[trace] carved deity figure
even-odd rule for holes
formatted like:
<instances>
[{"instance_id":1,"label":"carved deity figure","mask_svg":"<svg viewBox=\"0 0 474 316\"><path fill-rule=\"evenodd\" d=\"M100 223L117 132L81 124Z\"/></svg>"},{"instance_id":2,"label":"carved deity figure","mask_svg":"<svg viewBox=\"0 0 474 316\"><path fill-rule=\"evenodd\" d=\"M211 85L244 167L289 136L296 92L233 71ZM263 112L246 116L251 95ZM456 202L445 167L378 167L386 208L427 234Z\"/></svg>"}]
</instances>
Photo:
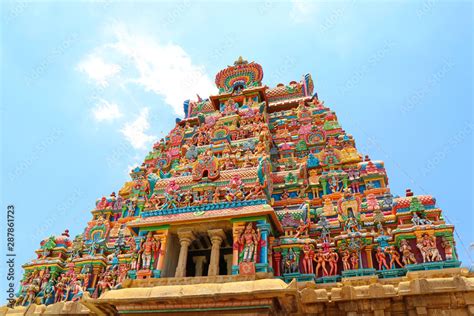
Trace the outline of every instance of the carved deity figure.
<instances>
[{"instance_id":1,"label":"carved deity figure","mask_svg":"<svg viewBox=\"0 0 474 316\"><path fill-rule=\"evenodd\" d=\"M316 277L319 275L319 271L322 270L322 276L326 276L327 274L326 264L325 255L321 249L320 249L313 259L316 263L315 273Z\"/></svg>"},{"instance_id":2,"label":"carved deity figure","mask_svg":"<svg viewBox=\"0 0 474 316\"><path fill-rule=\"evenodd\" d=\"M49 268L45 268L45 269L41 278L40 287L42 289L43 289L49 280L51 276Z\"/></svg>"},{"instance_id":3,"label":"carved deity figure","mask_svg":"<svg viewBox=\"0 0 474 316\"><path fill-rule=\"evenodd\" d=\"M330 268L329 275L333 276L337 274L337 265L339 258L339 256L337 252L331 249L327 256L327 260L329 264Z\"/></svg>"},{"instance_id":4,"label":"carved deity figure","mask_svg":"<svg viewBox=\"0 0 474 316\"><path fill-rule=\"evenodd\" d=\"M299 225L296 229L296 234L292 237L297 238L303 235L303 236L308 234L307 233L309 230L311 223L309 220L306 224L301 218L300 221Z\"/></svg>"},{"instance_id":5,"label":"carved deity figure","mask_svg":"<svg viewBox=\"0 0 474 316\"><path fill-rule=\"evenodd\" d=\"M152 257L156 261L157 255L158 257L158 252L160 247L160 243L153 237L151 232L149 232L146 238L146 239L141 246L141 254L142 264L141 268L147 270L151 268Z\"/></svg>"},{"instance_id":6,"label":"carved deity figure","mask_svg":"<svg viewBox=\"0 0 474 316\"><path fill-rule=\"evenodd\" d=\"M421 238L417 243L417 247L419 248L423 258L423 262L426 262L441 261L442 259L438 249L437 250L436 244L435 237L428 235L430 234L424 233Z\"/></svg>"},{"instance_id":7,"label":"carved deity figure","mask_svg":"<svg viewBox=\"0 0 474 316\"><path fill-rule=\"evenodd\" d=\"M292 248L289 248L289 249L286 255L284 263L284 273L294 273L298 272L298 266L296 254Z\"/></svg>"},{"instance_id":8,"label":"carved deity figure","mask_svg":"<svg viewBox=\"0 0 474 316\"><path fill-rule=\"evenodd\" d=\"M224 105L223 112L225 114L232 114L236 112L238 108L238 103L237 105L233 99L230 99L226 101Z\"/></svg>"},{"instance_id":9,"label":"carved deity figure","mask_svg":"<svg viewBox=\"0 0 474 316\"><path fill-rule=\"evenodd\" d=\"M243 190L242 192L243 184L243 183L239 175L234 175L231 179L228 186L227 187L227 193L225 197L227 201L231 202L237 200L242 200L244 195Z\"/></svg>"},{"instance_id":10,"label":"carved deity figure","mask_svg":"<svg viewBox=\"0 0 474 316\"><path fill-rule=\"evenodd\" d=\"M396 268L395 262L396 263L400 266L398 267L403 267L403 265L400 261L400 255L397 250L395 246L390 246L385 249L385 252L389 254L390 256L390 267L392 268Z\"/></svg>"},{"instance_id":11,"label":"carved deity figure","mask_svg":"<svg viewBox=\"0 0 474 316\"><path fill-rule=\"evenodd\" d=\"M344 223L344 229L348 232L358 232L359 230L359 224L356 218L351 214L346 220Z\"/></svg>"},{"instance_id":12,"label":"carved deity figure","mask_svg":"<svg viewBox=\"0 0 474 316\"><path fill-rule=\"evenodd\" d=\"M350 261L350 253L347 249L342 252L342 257L341 257L343 265L343 269L344 271L351 270Z\"/></svg>"},{"instance_id":13,"label":"carved deity figure","mask_svg":"<svg viewBox=\"0 0 474 316\"><path fill-rule=\"evenodd\" d=\"M306 198L307 194L306 195L306 191L308 188L309 187L302 184L300 187L300 188L298 192L298 198L302 198L302 199Z\"/></svg>"},{"instance_id":14,"label":"carved deity figure","mask_svg":"<svg viewBox=\"0 0 474 316\"><path fill-rule=\"evenodd\" d=\"M355 251L351 254L350 261L351 261L352 269L355 270L359 268L359 255Z\"/></svg>"},{"instance_id":15,"label":"carved deity figure","mask_svg":"<svg viewBox=\"0 0 474 316\"><path fill-rule=\"evenodd\" d=\"M70 290L72 296L71 300L73 301L77 301L81 299L83 295L83 289L79 280L78 280L74 282Z\"/></svg>"},{"instance_id":16,"label":"carved deity figure","mask_svg":"<svg viewBox=\"0 0 474 316\"><path fill-rule=\"evenodd\" d=\"M312 262L314 254L314 251L312 246L308 241L303 245L302 249L303 253L302 256L303 272L307 274L313 274L313 266Z\"/></svg>"},{"instance_id":17,"label":"carved deity figure","mask_svg":"<svg viewBox=\"0 0 474 316\"><path fill-rule=\"evenodd\" d=\"M453 260L453 249L451 243L447 238L443 236L442 239L441 243L441 247L444 248L444 249L446 260Z\"/></svg>"},{"instance_id":18,"label":"carved deity figure","mask_svg":"<svg viewBox=\"0 0 474 316\"><path fill-rule=\"evenodd\" d=\"M413 225L417 226L422 225L431 225L431 221L427 219L424 218L420 218L418 214L415 211L412 216L411 222L412 220Z\"/></svg>"},{"instance_id":19,"label":"carved deity figure","mask_svg":"<svg viewBox=\"0 0 474 316\"><path fill-rule=\"evenodd\" d=\"M255 199L264 196L263 186L260 183L258 179L257 179L254 185L251 189L248 194L245 198L245 200Z\"/></svg>"},{"instance_id":20,"label":"carved deity figure","mask_svg":"<svg viewBox=\"0 0 474 316\"><path fill-rule=\"evenodd\" d=\"M64 280L64 277L59 276L55 286L55 298L54 302L56 303L62 301L65 293L66 285L63 280Z\"/></svg>"},{"instance_id":21,"label":"carved deity figure","mask_svg":"<svg viewBox=\"0 0 474 316\"><path fill-rule=\"evenodd\" d=\"M93 269L92 265L84 265L81 270L80 274L83 280L83 283L82 283L85 290L87 290L89 286L90 276L91 278Z\"/></svg>"},{"instance_id":22,"label":"carved deity figure","mask_svg":"<svg viewBox=\"0 0 474 316\"><path fill-rule=\"evenodd\" d=\"M212 195L212 202L215 203L219 203L221 200L221 196L220 198L221 193L220 192L219 187L216 186Z\"/></svg>"},{"instance_id":23,"label":"carved deity figure","mask_svg":"<svg viewBox=\"0 0 474 316\"><path fill-rule=\"evenodd\" d=\"M387 260L386 255L384 251L381 247L378 247L375 255L378 265L378 270L387 269L387 270L391 268L387 265Z\"/></svg>"},{"instance_id":24,"label":"carved deity figure","mask_svg":"<svg viewBox=\"0 0 474 316\"><path fill-rule=\"evenodd\" d=\"M407 240L403 239L400 242L400 244L399 249L402 254L402 260L404 264L405 265L417 263L415 256L410 245L409 245Z\"/></svg>"},{"instance_id":25,"label":"carved deity figure","mask_svg":"<svg viewBox=\"0 0 474 316\"><path fill-rule=\"evenodd\" d=\"M244 230L239 239L239 243L243 246L242 253L241 252L242 260L240 261L247 262L255 262L257 254L257 248L259 240L259 234L256 233L251 222L246 225Z\"/></svg>"},{"instance_id":26,"label":"carved deity figure","mask_svg":"<svg viewBox=\"0 0 474 316\"><path fill-rule=\"evenodd\" d=\"M97 210L104 210L107 206L108 202L106 198L107 197L102 197L100 201L98 203L96 207Z\"/></svg>"},{"instance_id":27,"label":"carved deity figure","mask_svg":"<svg viewBox=\"0 0 474 316\"><path fill-rule=\"evenodd\" d=\"M103 272L105 273L102 273L97 284L96 289L94 293L94 297L97 298L101 296L102 294L106 292L112 288L112 280L110 274L107 272Z\"/></svg>"},{"instance_id":28,"label":"carved deity figure","mask_svg":"<svg viewBox=\"0 0 474 316\"><path fill-rule=\"evenodd\" d=\"M151 197L148 199L147 204L146 202L148 208L154 209L158 209L161 204L161 201L156 193L153 193Z\"/></svg>"},{"instance_id":29,"label":"carved deity figure","mask_svg":"<svg viewBox=\"0 0 474 316\"><path fill-rule=\"evenodd\" d=\"M28 285L26 292L26 296L24 297L22 305L29 305L35 302L36 297L38 293L40 290L39 282L38 279L34 279L30 285Z\"/></svg>"}]
</instances>

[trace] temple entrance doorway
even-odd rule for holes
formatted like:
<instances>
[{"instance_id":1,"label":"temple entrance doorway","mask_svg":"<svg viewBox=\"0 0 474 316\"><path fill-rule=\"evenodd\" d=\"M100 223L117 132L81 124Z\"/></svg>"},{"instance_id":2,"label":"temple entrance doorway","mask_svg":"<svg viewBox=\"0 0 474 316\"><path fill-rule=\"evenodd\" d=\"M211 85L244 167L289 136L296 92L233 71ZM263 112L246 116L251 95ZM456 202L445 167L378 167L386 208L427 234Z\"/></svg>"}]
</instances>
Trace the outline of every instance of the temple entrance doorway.
<instances>
[{"instance_id":1,"label":"temple entrance doorway","mask_svg":"<svg viewBox=\"0 0 474 316\"><path fill-rule=\"evenodd\" d=\"M186 277L192 277L209 276L209 273L211 264L212 242L209 234L203 233L198 233L195 240L191 244L189 248L186 266ZM232 274L231 268L232 266L232 235L230 231L224 233L219 249L219 255L217 265L217 270L215 267L215 275L228 275Z\"/></svg>"}]
</instances>

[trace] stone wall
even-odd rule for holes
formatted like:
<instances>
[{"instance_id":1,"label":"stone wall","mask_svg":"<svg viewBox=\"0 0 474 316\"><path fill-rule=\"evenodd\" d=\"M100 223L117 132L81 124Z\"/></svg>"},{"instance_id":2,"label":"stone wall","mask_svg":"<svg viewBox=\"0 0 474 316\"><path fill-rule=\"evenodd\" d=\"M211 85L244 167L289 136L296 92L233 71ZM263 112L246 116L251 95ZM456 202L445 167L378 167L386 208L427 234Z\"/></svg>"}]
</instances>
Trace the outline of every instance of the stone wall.
<instances>
[{"instance_id":1,"label":"stone wall","mask_svg":"<svg viewBox=\"0 0 474 316\"><path fill-rule=\"evenodd\" d=\"M81 302L63 302L49 306L39 305L9 309L5 307L1 310L9 315L49 315L58 314L81 315L110 315L121 311L134 315L138 315L160 310L166 314L182 310L189 314L201 313L207 315L213 314L224 315L307 315L334 316L338 315L357 316L399 316L403 315L450 316L474 315L474 276L465 269L456 268L432 271L410 272L404 278L390 279L379 279L373 276L344 279L340 283L326 284L317 284L313 282L299 283L295 281L287 284L278 279L235 280L225 283L211 283L187 284L186 277L173 285L146 287L140 286L107 292L98 299L91 299L87 294Z\"/></svg>"}]
</instances>

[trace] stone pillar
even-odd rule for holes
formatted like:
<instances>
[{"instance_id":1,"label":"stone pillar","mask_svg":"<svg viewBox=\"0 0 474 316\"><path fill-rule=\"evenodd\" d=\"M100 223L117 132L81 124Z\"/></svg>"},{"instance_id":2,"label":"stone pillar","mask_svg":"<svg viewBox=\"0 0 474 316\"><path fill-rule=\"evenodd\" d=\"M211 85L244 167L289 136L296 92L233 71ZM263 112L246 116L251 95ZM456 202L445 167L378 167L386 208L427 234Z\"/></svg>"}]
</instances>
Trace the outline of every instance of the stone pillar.
<instances>
[{"instance_id":1,"label":"stone pillar","mask_svg":"<svg viewBox=\"0 0 474 316\"><path fill-rule=\"evenodd\" d=\"M208 230L208 233L212 244L211 251L210 261L209 265L208 276L214 276L219 275L219 265L220 247L222 242L225 238L225 234L223 230L221 229L211 229L213 230Z\"/></svg>"},{"instance_id":2,"label":"stone pillar","mask_svg":"<svg viewBox=\"0 0 474 316\"><path fill-rule=\"evenodd\" d=\"M224 255L224 260L226 261L227 269L227 275L231 275L232 273L233 258L233 254L226 254L228 255Z\"/></svg>"},{"instance_id":3,"label":"stone pillar","mask_svg":"<svg viewBox=\"0 0 474 316\"><path fill-rule=\"evenodd\" d=\"M280 269L281 265L282 255L280 251L273 253L273 256L275 260L275 264L273 268L274 270L274 275L277 276L281 276L281 272Z\"/></svg>"},{"instance_id":4,"label":"stone pillar","mask_svg":"<svg viewBox=\"0 0 474 316\"><path fill-rule=\"evenodd\" d=\"M260 229L261 246L260 253L260 259L259 263L266 264L268 264L268 238L270 229L270 225L267 222L257 223L257 228Z\"/></svg>"},{"instance_id":5,"label":"stone pillar","mask_svg":"<svg viewBox=\"0 0 474 316\"><path fill-rule=\"evenodd\" d=\"M160 271L163 269L165 254L167 244L166 239L167 238L162 238L160 241L159 258L158 256L157 270L161 270Z\"/></svg>"},{"instance_id":6,"label":"stone pillar","mask_svg":"<svg viewBox=\"0 0 474 316\"><path fill-rule=\"evenodd\" d=\"M193 257L193 261L195 264L195 276L202 276L203 274L203 266L206 262L206 257L204 256L195 256Z\"/></svg>"},{"instance_id":7,"label":"stone pillar","mask_svg":"<svg viewBox=\"0 0 474 316\"><path fill-rule=\"evenodd\" d=\"M366 256L368 268L373 268L372 253L372 247L368 247L364 250L366 251Z\"/></svg>"},{"instance_id":8,"label":"stone pillar","mask_svg":"<svg viewBox=\"0 0 474 316\"><path fill-rule=\"evenodd\" d=\"M269 270L272 271L273 271L273 243L275 238L273 237L269 237L268 240L268 258Z\"/></svg>"},{"instance_id":9,"label":"stone pillar","mask_svg":"<svg viewBox=\"0 0 474 316\"><path fill-rule=\"evenodd\" d=\"M161 275L163 268L166 256L167 239L168 235L168 231L165 231L159 235L160 246L159 253L158 261L156 265L156 271L154 271L154 277L161 277Z\"/></svg>"},{"instance_id":10,"label":"stone pillar","mask_svg":"<svg viewBox=\"0 0 474 316\"><path fill-rule=\"evenodd\" d=\"M188 252L188 248L189 246L195 238L195 236L192 231L188 230L184 230L182 231L178 231L178 235L180 244L181 245L178 262L175 274L175 277L185 277L186 275L186 265Z\"/></svg>"}]
</instances>

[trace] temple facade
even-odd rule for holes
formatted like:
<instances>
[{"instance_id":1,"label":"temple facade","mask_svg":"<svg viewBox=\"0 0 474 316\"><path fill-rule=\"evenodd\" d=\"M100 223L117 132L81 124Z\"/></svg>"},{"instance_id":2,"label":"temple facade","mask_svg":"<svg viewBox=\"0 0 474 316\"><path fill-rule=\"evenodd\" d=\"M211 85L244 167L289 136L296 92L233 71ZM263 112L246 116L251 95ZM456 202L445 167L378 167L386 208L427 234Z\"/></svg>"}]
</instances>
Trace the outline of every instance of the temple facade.
<instances>
[{"instance_id":1,"label":"temple facade","mask_svg":"<svg viewBox=\"0 0 474 316\"><path fill-rule=\"evenodd\" d=\"M336 114L319 99L310 74L303 75L301 80L270 87L263 84L263 69L258 63L246 61L240 57L234 64L220 71L214 80L220 92L207 98L184 102L184 115L166 137L155 143L141 165L130 172L131 179L118 190L97 200L92 211L92 217L81 234L71 238L68 232L42 240L36 258L23 266L25 273L17 297L4 312L11 314L132 314L168 313L318 315L474 315L474 277L460 267L453 236L454 227L446 222L432 195L416 195L408 189L402 197L391 194L384 163L357 152L353 137L340 126Z\"/></svg>"}]
</instances>

